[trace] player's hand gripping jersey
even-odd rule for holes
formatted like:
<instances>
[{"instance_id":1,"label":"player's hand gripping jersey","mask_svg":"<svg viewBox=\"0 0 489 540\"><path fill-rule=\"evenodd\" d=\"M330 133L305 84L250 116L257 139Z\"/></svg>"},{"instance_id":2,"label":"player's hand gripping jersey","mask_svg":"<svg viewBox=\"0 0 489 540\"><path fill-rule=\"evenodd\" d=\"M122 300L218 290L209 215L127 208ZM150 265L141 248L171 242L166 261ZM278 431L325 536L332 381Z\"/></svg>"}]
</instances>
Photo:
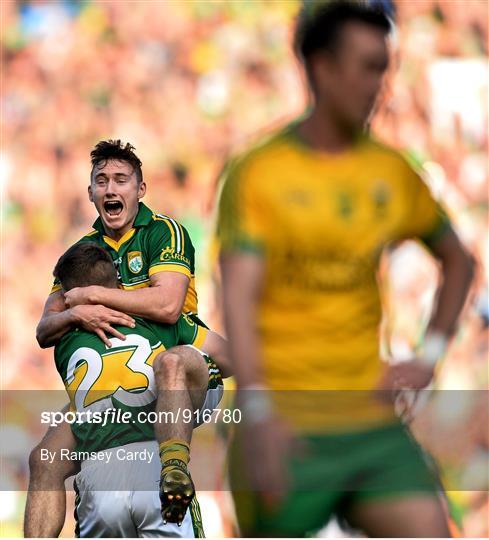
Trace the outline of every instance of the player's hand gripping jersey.
<instances>
[{"instance_id":1,"label":"player's hand gripping jersey","mask_svg":"<svg viewBox=\"0 0 489 540\"><path fill-rule=\"evenodd\" d=\"M219 212L218 239L223 251L252 251L262 255L266 264L258 321L266 384L274 390L371 390L376 387L382 370L378 337L381 309L376 273L382 249L390 242L415 237L429 243L442 233L448 221L421 178L398 153L365 136L353 148L338 155L326 155L312 150L299 139L292 124L228 165L225 171ZM353 420L379 420L392 414L376 404L369 407L359 407ZM307 419L301 411L288 410L302 428L307 426ZM310 423L322 423L320 417Z\"/></svg>"},{"instance_id":2,"label":"player's hand gripping jersey","mask_svg":"<svg viewBox=\"0 0 489 540\"><path fill-rule=\"evenodd\" d=\"M182 273L190 278L190 282L183 309L184 313L197 313L197 295L195 285L195 268L194 264L195 252L188 233L185 228L176 221L166 216L153 213L144 203L139 203L139 210L133 226L118 242L106 236L101 219L97 219L93 225L94 230L83 237L79 242L96 242L110 253L118 272L119 280L123 289L128 290L149 286L151 276L159 272L168 271ZM55 279L51 293L61 289L59 282Z\"/></svg>"}]
</instances>

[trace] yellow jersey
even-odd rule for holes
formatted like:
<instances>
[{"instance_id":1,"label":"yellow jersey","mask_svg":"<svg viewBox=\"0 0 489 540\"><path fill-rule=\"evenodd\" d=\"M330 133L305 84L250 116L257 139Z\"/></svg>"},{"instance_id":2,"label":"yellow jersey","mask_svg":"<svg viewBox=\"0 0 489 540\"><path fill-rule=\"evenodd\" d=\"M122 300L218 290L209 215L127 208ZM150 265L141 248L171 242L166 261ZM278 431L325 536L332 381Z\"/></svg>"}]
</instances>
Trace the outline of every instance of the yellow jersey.
<instances>
[{"instance_id":1,"label":"yellow jersey","mask_svg":"<svg viewBox=\"0 0 489 540\"><path fill-rule=\"evenodd\" d=\"M218 241L223 252L251 250L261 254L265 262L265 275L257 322L264 365L265 382L272 390L335 390L346 396L345 391L370 391L377 386L383 369L379 348L379 327L382 313L377 277L377 271L381 252L387 243L416 236L429 244L442 234L449 221L420 177L399 153L365 135L348 151L332 155L315 151L300 140L294 122L230 162L225 168L218 214ZM377 420L393 414L375 403L372 407L358 407L354 420ZM295 406L295 419L305 426L304 412ZM319 418L311 424L323 423Z\"/></svg>"}]
</instances>

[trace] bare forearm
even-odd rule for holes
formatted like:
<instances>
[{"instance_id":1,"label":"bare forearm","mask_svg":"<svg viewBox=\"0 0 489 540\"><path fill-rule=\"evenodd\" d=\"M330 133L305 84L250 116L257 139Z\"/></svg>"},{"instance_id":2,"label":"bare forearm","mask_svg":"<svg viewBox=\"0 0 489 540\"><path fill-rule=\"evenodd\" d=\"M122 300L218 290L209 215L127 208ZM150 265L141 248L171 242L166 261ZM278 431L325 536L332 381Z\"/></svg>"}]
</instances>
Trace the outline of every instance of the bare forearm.
<instances>
[{"instance_id":1,"label":"bare forearm","mask_svg":"<svg viewBox=\"0 0 489 540\"><path fill-rule=\"evenodd\" d=\"M150 287L129 291L125 291L118 289L111 289L100 287L96 287L93 294L90 298L90 303L95 304L101 304L107 307L162 323L174 324L181 312L181 307L174 303L165 303L162 292L158 287Z\"/></svg>"},{"instance_id":2,"label":"bare forearm","mask_svg":"<svg viewBox=\"0 0 489 540\"><path fill-rule=\"evenodd\" d=\"M260 337L256 323L260 294L260 287L263 271L260 264L252 259L228 257L222 257L221 266L223 273L223 291L225 322L230 355L238 386L243 387L261 384L263 380L263 376ZM254 273L256 277L251 277Z\"/></svg>"},{"instance_id":3,"label":"bare forearm","mask_svg":"<svg viewBox=\"0 0 489 540\"><path fill-rule=\"evenodd\" d=\"M450 336L455 332L457 322L466 300L474 274L474 266L473 261L470 255L465 253L455 258L441 261L442 267L442 281L438 291L433 313L429 325L429 329L438 331L445 335Z\"/></svg>"},{"instance_id":4,"label":"bare forearm","mask_svg":"<svg viewBox=\"0 0 489 540\"><path fill-rule=\"evenodd\" d=\"M261 384L263 380L258 333L250 316L243 310L230 307L226 312L225 320L229 342L230 355L237 383L239 387L244 387L252 385Z\"/></svg>"},{"instance_id":5,"label":"bare forearm","mask_svg":"<svg viewBox=\"0 0 489 540\"><path fill-rule=\"evenodd\" d=\"M71 309L60 312L56 312L44 315L37 326L36 333L36 338L41 348L46 348L55 345L59 339L73 327L74 323L74 317Z\"/></svg>"}]
</instances>

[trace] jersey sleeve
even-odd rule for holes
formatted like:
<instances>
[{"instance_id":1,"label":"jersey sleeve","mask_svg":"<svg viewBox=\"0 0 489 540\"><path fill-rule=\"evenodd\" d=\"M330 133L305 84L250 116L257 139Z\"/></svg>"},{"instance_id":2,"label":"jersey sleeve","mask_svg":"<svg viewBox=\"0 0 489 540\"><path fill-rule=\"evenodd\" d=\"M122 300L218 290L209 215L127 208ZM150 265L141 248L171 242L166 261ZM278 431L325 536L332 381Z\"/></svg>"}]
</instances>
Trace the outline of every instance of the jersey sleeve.
<instances>
[{"instance_id":1,"label":"jersey sleeve","mask_svg":"<svg viewBox=\"0 0 489 540\"><path fill-rule=\"evenodd\" d=\"M56 278L54 278L50 293L51 294L52 294L61 290L62 288L60 281Z\"/></svg>"},{"instance_id":2,"label":"jersey sleeve","mask_svg":"<svg viewBox=\"0 0 489 540\"><path fill-rule=\"evenodd\" d=\"M178 342L180 345L189 344L199 348L201 347L207 335L208 331L207 329L195 323L191 318L184 314L182 314L176 323L178 338Z\"/></svg>"},{"instance_id":3,"label":"jersey sleeve","mask_svg":"<svg viewBox=\"0 0 489 540\"><path fill-rule=\"evenodd\" d=\"M405 162L405 176L407 184L407 188L409 204L409 212L406 213L403 225L403 237L408 238L417 238L424 242L428 247L434 244L447 230L450 226L450 221L447 214L439 202L435 200L430 190L424 181L417 172Z\"/></svg>"},{"instance_id":4,"label":"jersey sleeve","mask_svg":"<svg viewBox=\"0 0 489 540\"><path fill-rule=\"evenodd\" d=\"M195 271L195 251L188 231L180 224L176 221L166 216L155 215L154 219L148 239L149 243L148 249L149 259L149 276L166 271L182 273L190 279Z\"/></svg>"},{"instance_id":5,"label":"jersey sleeve","mask_svg":"<svg viewBox=\"0 0 489 540\"><path fill-rule=\"evenodd\" d=\"M256 176L254 178L251 163L236 160L228 164L223 171L220 182L222 186L218 209L216 236L218 244L222 252L230 252L243 251L259 253L265 250L266 244L266 233L267 229L266 218L266 206L263 201L263 194Z\"/></svg>"}]
</instances>

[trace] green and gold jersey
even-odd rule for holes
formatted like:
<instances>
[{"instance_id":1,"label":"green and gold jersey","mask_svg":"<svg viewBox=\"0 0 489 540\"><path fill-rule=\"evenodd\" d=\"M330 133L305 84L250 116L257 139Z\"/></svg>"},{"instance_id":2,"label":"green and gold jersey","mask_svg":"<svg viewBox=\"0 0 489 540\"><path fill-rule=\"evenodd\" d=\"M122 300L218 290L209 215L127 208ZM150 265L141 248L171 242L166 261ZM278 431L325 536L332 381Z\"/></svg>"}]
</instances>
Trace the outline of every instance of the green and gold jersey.
<instances>
[{"instance_id":1,"label":"green and gold jersey","mask_svg":"<svg viewBox=\"0 0 489 540\"><path fill-rule=\"evenodd\" d=\"M151 276L159 272L168 271L182 273L188 277L190 281L183 310L184 313L197 313L197 295L195 285L195 251L187 230L175 220L166 216L153 213L144 203L139 203L139 210L132 228L117 242L105 234L102 221L99 217L93 225L94 230L90 232L77 242L95 242L107 250L111 255L118 272L119 281L123 289L130 290L149 286ZM59 281L55 279L51 292L55 292L61 289Z\"/></svg>"},{"instance_id":2,"label":"green and gold jersey","mask_svg":"<svg viewBox=\"0 0 489 540\"><path fill-rule=\"evenodd\" d=\"M261 254L265 262L265 275L257 322L260 337L266 383L274 390L372 390L378 382L382 367L379 351L379 325L382 313L376 274L382 249L390 242L406 238L418 237L428 243L443 233L448 221L421 178L399 153L365 136L350 150L338 155L329 155L315 151L299 140L294 122L245 154L230 162L225 169L219 207L217 240L223 252L250 251ZM365 416L382 414L364 410Z\"/></svg>"},{"instance_id":3,"label":"green and gold jersey","mask_svg":"<svg viewBox=\"0 0 489 540\"><path fill-rule=\"evenodd\" d=\"M64 335L55 349L55 363L70 398L70 410L78 415L77 421L72 424L72 429L77 441L77 451L94 452L129 443L154 439L153 423L146 421L146 415L154 410L157 396L152 365L157 354L178 344L192 344L199 348L205 339L207 330L193 322L189 317L182 315L175 325L163 325L136 317L136 328L116 327L126 337L125 341L111 337L111 348L107 347L95 334L77 328Z\"/></svg>"}]
</instances>

